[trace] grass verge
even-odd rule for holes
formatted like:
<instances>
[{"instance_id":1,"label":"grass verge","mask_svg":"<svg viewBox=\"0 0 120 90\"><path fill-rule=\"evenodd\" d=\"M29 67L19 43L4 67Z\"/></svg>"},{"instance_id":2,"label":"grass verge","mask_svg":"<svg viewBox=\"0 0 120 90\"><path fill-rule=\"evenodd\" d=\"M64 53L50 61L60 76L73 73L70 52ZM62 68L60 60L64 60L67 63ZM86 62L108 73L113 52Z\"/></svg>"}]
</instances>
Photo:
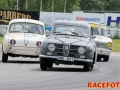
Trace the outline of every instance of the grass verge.
<instances>
[{"instance_id":1,"label":"grass verge","mask_svg":"<svg viewBox=\"0 0 120 90\"><path fill-rule=\"evenodd\" d=\"M112 39L113 43L113 50L111 51L116 52L120 52L120 39Z\"/></svg>"},{"instance_id":2,"label":"grass verge","mask_svg":"<svg viewBox=\"0 0 120 90\"><path fill-rule=\"evenodd\" d=\"M0 36L0 45L2 42L3 38L4 37Z\"/></svg>"}]
</instances>

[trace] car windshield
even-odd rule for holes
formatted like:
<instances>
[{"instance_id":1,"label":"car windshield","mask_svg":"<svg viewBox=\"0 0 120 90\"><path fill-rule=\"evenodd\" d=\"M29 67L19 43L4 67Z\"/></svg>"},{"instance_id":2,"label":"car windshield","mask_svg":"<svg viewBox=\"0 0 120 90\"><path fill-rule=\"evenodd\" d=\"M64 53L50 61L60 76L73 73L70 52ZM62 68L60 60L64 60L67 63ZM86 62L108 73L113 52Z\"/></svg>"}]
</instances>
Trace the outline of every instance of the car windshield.
<instances>
[{"instance_id":1,"label":"car windshield","mask_svg":"<svg viewBox=\"0 0 120 90\"><path fill-rule=\"evenodd\" d=\"M101 33L100 34L100 29L98 28L93 28L93 35L100 35Z\"/></svg>"},{"instance_id":2,"label":"car windshield","mask_svg":"<svg viewBox=\"0 0 120 90\"><path fill-rule=\"evenodd\" d=\"M109 36L107 35L107 31L106 27L101 27L101 36Z\"/></svg>"},{"instance_id":3,"label":"car windshield","mask_svg":"<svg viewBox=\"0 0 120 90\"><path fill-rule=\"evenodd\" d=\"M69 25L55 25L52 31L54 33L57 35L68 35L77 36L88 37L89 35L89 29L86 27L81 26Z\"/></svg>"},{"instance_id":4,"label":"car windshield","mask_svg":"<svg viewBox=\"0 0 120 90\"><path fill-rule=\"evenodd\" d=\"M42 34L43 36L44 32L43 26L37 24L31 23L27 23L21 22L19 23L12 23L10 26L9 32L12 33L19 33L17 32L22 33L29 33Z\"/></svg>"},{"instance_id":5,"label":"car windshield","mask_svg":"<svg viewBox=\"0 0 120 90\"><path fill-rule=\"evenodd\" d=\"M106 27L103 26L99 28L93 28L93 35L98 35L103 36L107 36L107 32Z\"/></svg>"}]
</instances>

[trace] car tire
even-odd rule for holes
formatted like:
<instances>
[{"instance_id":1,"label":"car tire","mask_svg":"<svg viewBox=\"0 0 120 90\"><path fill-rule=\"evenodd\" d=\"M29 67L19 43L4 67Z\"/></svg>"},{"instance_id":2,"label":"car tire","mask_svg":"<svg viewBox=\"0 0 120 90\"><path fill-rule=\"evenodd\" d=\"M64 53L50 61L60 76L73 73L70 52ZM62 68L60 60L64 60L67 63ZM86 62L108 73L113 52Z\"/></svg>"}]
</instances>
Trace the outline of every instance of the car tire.
<instances>
[{"instance_id":1,"label":"car tire","mask_svg":"<svg viewBox=\"0 0 120 90\"><path fill-rule=\"evenodd\" d=\"M47 64L45 59L41 58L40 59L40 66L41 70L46 70L47 68Z\"/></svg>"},{"instance_id":2,"label":"car tire","mask_svg":"<svg viewBox=\"0 0 120 90\"><path fill-rule=\"evenodd\" d=\"M109 61L109 56L104 56L104 61L107 62Z\"/></svg>"},{"instance_id":3,"label":"car tire","mask_svg":"<svg viewBox=\"0 0 120 90\"><path fill-rule=\"evenodd\" d=\"M91 63L88 63L84 64L84 71L92 71L92 70L94 66L95 65Z\"/></svg>"},{"instance_id":4,"label":"car tire","mask_svg":"<svg viewBox=\"0 0 120 90\"><path fill-rule=\"evenodd\" d=\"M50 68L54 67L53 66L53 63L48 63L47 67Z\"/></svg>"},{"instance_id":5,"label":"car tire","mask_svg":"<svg viewBox=\"0 0 120 90\"><path fill-rule=\"evenodd\" d=\"M5 54L2 50L2 62L7 62L8 60L8 54Z\"/></svg>"},{"instance_id":6,"label":"car tire","mask_svg":"<svg viewBox=\"0 0 120 90\"><path fill-rule=\"evenodd\" d=\"M99 56L97 56L97 61L100 61L101 59L101 57Z\"/></svg>"}]
</instances>

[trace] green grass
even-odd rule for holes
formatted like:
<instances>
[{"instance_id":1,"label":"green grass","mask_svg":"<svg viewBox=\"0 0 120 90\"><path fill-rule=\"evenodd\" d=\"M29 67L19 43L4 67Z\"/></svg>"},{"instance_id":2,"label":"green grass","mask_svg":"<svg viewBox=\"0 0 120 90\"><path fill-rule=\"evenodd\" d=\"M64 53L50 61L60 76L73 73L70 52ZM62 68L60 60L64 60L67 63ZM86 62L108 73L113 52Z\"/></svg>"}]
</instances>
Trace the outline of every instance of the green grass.
<instances>
[{"instance_id":1,"label":"green grass","mask_svg":"<svg viewBox=\"0 0 120 90\"><path fill-rule=\"evenodd\" d=\"M4 37L0 36L0 45L2 42L3 38Z\"/></svg>"},{"instance_id":2,"label":"green grass","mask_svg":"<svg viewBox=\"0 0 120 90\"><path fill-rule=\"evenodd\" d=\"M112 39L113 41L113 47L112 45L113 49L112 51L115 52L120 52L120 39ZM3 38L4 37L0 36L0 45L2 42Z\"/></svg>"},{"instance_id":3,"label":"green grass","mask_svg":"<svg viewBox=\"0 0 120 90\"><path fill-rule=\"evenodd\" d=\"M111 51L116 52L120 52L120 39L112 39L113 41L113 47L112 45L113 50Z\"/></svg>"}]
</instances>

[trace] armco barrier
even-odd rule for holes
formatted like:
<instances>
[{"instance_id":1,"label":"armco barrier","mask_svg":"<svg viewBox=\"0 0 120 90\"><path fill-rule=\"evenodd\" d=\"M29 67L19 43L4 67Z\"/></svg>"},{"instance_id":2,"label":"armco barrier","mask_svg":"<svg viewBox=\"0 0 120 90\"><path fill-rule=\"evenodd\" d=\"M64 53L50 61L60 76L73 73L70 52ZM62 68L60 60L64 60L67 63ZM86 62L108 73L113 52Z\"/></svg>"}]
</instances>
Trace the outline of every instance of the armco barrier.
<instances>
[{"instance_id":1,"label":"armco barrier","mask_svg":"<svg viewBox=\"0 0 120 90\"><path fill-rule=\"evenodd\" d=\"M120 29L117 29L117 33L119 39L120 37Z\"/></svg>"},{"instance_id":2,"label":"armco barrier","mask_svg":"<svg viewBox=\"0 0 120 90\"><path fill-rule=\"evenodd\" d=\"M110 28L110 34L111 38L117 37L117 28Z\"/></svg>"}]
</instances>

